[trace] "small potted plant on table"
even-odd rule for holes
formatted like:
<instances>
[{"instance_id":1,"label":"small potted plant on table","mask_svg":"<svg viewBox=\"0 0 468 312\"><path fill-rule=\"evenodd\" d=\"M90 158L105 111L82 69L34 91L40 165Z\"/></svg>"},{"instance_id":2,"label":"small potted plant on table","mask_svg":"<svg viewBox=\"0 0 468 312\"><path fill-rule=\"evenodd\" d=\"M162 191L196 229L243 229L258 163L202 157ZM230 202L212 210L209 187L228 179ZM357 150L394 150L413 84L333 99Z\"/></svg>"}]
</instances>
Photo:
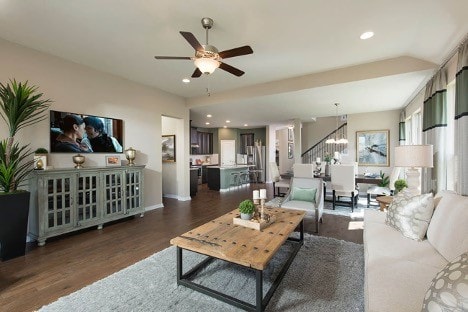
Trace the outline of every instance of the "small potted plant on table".
<instances>
[{"instance_id":1,"label":"small potted plant on table","mask_svg":"<svg viewBox=\"0 0 468 312\"><path fill-rule=\"evenodd\" d=\"M394 182L395 190L395 194L401 191L406 187L407 187L407 183L406 180L402 179L399 179Z\"/></svg>"},{"instance_id":2,"label":"small potted plant on table","mask_svg":"<svg viewBox=\"0 0 468 312\"><path fill-rule=\"evenodd\" d=\"M239 204L239 211L241 215L241 219L246 220L250 220L252 217L255 211L255 206L252 200L248 199L246 199Z\"/></svg>"}]
</instances>

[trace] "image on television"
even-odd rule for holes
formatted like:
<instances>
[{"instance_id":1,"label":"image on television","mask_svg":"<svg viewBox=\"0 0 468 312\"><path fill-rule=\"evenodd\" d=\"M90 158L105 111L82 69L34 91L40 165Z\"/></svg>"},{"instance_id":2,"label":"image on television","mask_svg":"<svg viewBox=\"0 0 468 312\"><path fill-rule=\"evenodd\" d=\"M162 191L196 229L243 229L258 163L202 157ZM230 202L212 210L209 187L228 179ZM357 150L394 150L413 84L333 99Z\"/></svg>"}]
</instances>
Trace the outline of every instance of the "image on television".
<instances>
[{"instance_id":1,"label":"image on television","mask_svg":"<svg viewBox=\"0 0 468 312\"><path fill-rule=\"evenodd\" d=\"M50 110L50 151L53 153L122 153L124 149L123 144L123 120L111 118L65 112L54 111Z\"/></svg>"}]
</instances>

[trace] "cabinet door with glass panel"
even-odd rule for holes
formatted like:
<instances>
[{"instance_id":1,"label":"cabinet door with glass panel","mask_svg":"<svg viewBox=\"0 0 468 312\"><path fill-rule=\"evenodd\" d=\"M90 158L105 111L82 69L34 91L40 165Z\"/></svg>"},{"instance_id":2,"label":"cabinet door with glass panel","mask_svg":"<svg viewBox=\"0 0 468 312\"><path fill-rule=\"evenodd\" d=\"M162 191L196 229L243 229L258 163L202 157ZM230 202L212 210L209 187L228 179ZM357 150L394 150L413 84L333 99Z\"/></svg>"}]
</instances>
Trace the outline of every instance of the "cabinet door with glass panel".
<instances>
[{"instance_id":1,"label":"cabinet door with glass panel","mask_svg":"<svg viewBox=\"0 0 468 312\"><path fill-rule=\"evenodd\" d=\"M40 177L38 181L38 199L44 209L39 209L39 221L41 225L39 227L40 231L39 235L41 238L39 241L39 245L43 245L45 242L45 238L67 232L75 226L74 204L75 196L75 190L74 186L77 178L77 174L51 174L47 176Z\"/></svg>"},{"instance_id":2,"label":"cabinet door with glass panel","mask_svg":"<svg viewBox=\"0 0 468 312\"><path fill-rule=\"evenodd\" d=\"M115 216L120 216L125 213L124 202L124 195L123 197L124 189L123 187L124 183L124 174L125 174L123 170L116 170L114 171L105 171L101 173L101 179L103 194L103 199L102 203L103 211L103 215L104 221L111 220Z\"/></svg>"},{"instance_id":3,"label":"cabinet door with glass panel","mask_svg":"<svg viewBox=\"0 0 468 312\"><path fill-rule=\"evenodd\" d=\"M99 174L95 172L80 172L77 179L75 207L76 217L76 225L77 227L97 224L102 217L102 211L99 204Z\"/></svg>"},{"instance_id":4,"label":"cabinet door with glass panel","mask_svg":"<svg viewBox=\"0 0 468 312\"><path fill-rule=\"evenodd\" d=\"M125 214L135 214L139 212L142 217L144 213L142 200L143 196L143 187L142 189L143 181L143 173L141 169L127 169L125 173Z\"/></svg>"}]
</instances>

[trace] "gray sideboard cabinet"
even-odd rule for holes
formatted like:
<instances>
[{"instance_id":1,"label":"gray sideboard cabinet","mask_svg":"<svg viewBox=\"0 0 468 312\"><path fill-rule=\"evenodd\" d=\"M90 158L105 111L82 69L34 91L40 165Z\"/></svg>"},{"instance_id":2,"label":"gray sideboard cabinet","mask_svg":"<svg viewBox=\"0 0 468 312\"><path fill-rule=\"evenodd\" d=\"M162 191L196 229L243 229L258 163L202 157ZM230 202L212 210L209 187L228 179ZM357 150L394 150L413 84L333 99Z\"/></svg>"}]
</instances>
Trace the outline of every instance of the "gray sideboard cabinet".
<instances>
[{"instance_id":1,"label":"gray sideboard cabinet","mask_svg":"<svg viewBox=\"0 0 468 312\"><path fill-rule=\"evenodd\" d=\"M39 247L45 245L46 239L55 236L93 226L102 229L104 223L138 214L143 217L144 213L143 196L144 183L143 166L120 166L118 167L94 167L78 169L70 168L34 171L31 174L29 189L31 193L29 225L28 231L30 238L37 239Z\"/></svg>"}]
</instances>

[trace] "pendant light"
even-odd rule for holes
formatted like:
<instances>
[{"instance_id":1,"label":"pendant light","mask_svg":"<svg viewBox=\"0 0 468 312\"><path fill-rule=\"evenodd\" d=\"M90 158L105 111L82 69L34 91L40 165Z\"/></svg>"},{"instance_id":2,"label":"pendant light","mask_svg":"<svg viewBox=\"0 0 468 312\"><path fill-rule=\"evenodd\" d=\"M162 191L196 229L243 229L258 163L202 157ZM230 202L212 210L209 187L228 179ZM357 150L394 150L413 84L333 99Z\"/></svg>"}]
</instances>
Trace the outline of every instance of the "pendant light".
<instances>
[{"instance_id":1,"label":"pendant light","mask_svg":"<svg viewBox=\"0 0 468 312\"><path fill-rule=\"evenodd\" d=\"M338 109L339 103L335 103L336 111L336 123L335 134L335 138L331 138L325 141L326 144L348 144L348 141L344 136L339 139L338 140L336 129L338 129Z\"/></svg>"}]
</instances>

